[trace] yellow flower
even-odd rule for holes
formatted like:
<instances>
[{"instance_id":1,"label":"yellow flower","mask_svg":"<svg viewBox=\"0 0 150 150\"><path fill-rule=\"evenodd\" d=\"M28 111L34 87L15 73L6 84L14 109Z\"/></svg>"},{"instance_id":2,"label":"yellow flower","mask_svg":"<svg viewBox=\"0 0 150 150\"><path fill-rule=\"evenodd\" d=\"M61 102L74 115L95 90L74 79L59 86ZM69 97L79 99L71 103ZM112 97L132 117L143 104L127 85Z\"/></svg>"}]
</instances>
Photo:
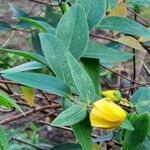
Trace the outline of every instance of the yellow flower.
<instances>
[{"instance_id":1,"label":"yellow flower","mask_svg":"<svg viewBox=\"0 0 150 150\"><path fill-rule=\"evenodd\" d=\"M117 102L119 102L120 101L122 97L120 91L116 90L105 90L107 91L102 91L101 93L104 97L109 98L114 101Z\"/></svg>"},{"instance_id":2,"label":"yellow flower","mask_svg":"<svg viewBox=\"0 0 150 150\"><path fill-rule=\"evenodd\" d=\"M128 107L132 107L133 108L134 107L133 104L126 99L122 98L122 96L119 90L105 90L107 91L102 91L101 93L105 98L109 98L113 101L120 104Z\"/></svg>"},{"instance_id":3,"label":"yellow flower","mask_svg":"<svg viewBox=\"0 0 150 150\"><path fill-rule=\"evenodd\" d=\"M94 103L92 109L90 113L90 117L91 125L94 127L98 127L106 129L113 129L118 127L122 124L126 117L126 112L118 105L111 100L112 99L107 98L103 98L99 100Z\"/></svg>"}]
</instances>

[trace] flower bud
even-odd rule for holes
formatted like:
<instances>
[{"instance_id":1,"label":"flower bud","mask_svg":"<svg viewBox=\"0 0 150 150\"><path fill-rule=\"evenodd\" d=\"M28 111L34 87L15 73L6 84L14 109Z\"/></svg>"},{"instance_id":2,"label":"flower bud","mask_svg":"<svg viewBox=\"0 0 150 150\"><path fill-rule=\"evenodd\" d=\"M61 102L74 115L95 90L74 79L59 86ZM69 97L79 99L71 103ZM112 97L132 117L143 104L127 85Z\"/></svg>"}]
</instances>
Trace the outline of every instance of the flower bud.
<instances>
[{"instance_id":1,"label":"flower bud","mask_svg":"<svg viewBox=\"0 0 150 150\"><path fill-rule=\"evenodd\" d=\"M120 102L121 105L133 108L134 107L132 103L126 99L122 98Z\"/></svg>"},{"instance_id":2,"label":"flower bud","mask_svg":"<svg viewBox=\"0 0 150 150\"><path fill-rule=\"evenodd\" d=\"M102 91L102 93L101 93L104 97L109 98L115 102L119 102L122 98L122 96L119 90L105 90L107 91Z\"/></svg>"},{"instance_id":3,"label":"flower bud","mask_svg":"<svg viewBox=\"0 0 150 150\"><path fill-rule=\"evenodd\" d=\"M106 98L104 98L99 100L94 103L93 102L93 106L92 109L90 113L90 117L91 125L94 127L99 127L105 129L114 129L120 126L124 121L126 117L126 112L118 105L111 100L112 99Z\"/></svg>"}]
</instances>

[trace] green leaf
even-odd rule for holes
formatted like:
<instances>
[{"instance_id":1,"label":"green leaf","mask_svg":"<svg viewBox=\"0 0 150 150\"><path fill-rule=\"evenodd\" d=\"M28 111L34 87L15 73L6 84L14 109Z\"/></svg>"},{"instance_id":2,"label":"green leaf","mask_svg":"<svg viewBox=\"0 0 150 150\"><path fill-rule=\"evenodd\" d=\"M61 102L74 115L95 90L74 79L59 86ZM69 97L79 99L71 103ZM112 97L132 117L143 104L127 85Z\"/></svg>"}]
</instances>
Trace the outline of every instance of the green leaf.
<instances>
[{"instance_id":1,"label":"green leaf","mask_svg":"<svg viewBox=\"0 0 150 150\"><path fill-rule=\"evenodd\" d=\"M23 126L21 127L20 127L16 129L10 130L12 129L8 130L7 135L8 141L11 141L15 136L16 138L17 133L18 134L26 128Z\"/></svg>"},{"instance_id":2,"label":"green leaf","mask_svg":"<svg viewBox=\"0 0 150 150\"><path fill-rule=\"evenodd\" d=\"M140 101L145 100L150 100L150 88L148 87L142 87L138 89L132 96L131 100L134 105L138 104Z\"/></svg>"},{"instance_id":3,"label":"green leaf","mask_svg":"<svg viewBox=\"0 0 150 150\"><path fill-rule=\"evenodd\" d=\"M68 143L66 144L61 144L57 145L50 149L51 150L82 150L81 146L78 144L74 144Z\"/></svg>"},{"instance_id":4,"label":"green leaf","mask_svg":"<svg viewBox=\"0 0 150 150\"><path fill-rule=\"evenodd\" d=\"M149 114L146 113L141 115L142 116L139 116L135 113L133 113L130 117L129 121L130 121L133 126L135 130L133 131L131 131L127 130L125 134L125 137L123 146L123 150L138 150L136 149L140 146L139 145L143 143L146 138L146 137L148 133L149 123L150 121Z\"/></svg>"},{"instance_id":5,"label":"green leaf","mask_svg":"<svg viewBox=\"0 0 150 150\"><path fill-rule=\"evenodd\" d=\"M81 5L85 10L86 11L87 19L90 31L93 27L94 27L101 21L104 16L106 9L106 0L76 0L76 3Z\"/></svg>"},{"instance_id":6,"label":"green leaf","mask_svg":"<svg viewBox=\"0 0 150 150\"><path fill-rule=\"evenodd\" d=\"M115 41L123 44L135 49L144 51L145 50L142 46L138 40L130 36L126 36L113 40Z\"/></svg>"},{"instance_id":7,"label":"green leaf","mask_svg":"<svg viewBox=\"0 0 150 150\"><path fill-rule=\"evenodd\" d=\"M132 58L133 56L133 55L129 53L116 51L115 49L111 48L110 48L99 43L98 43L91 41L90 41L88 45L87 49L83 57L89 58L93 58L100 59L100 62L103 63L116 63L126 61Z\"/></svg>"},{"instance_id":8,"label":"green leaf","mask_svg":"<svg viewBox=\"0 0 150 150\"><path fill-rule=\"evenodd\" d=\"M81 100L86 102L88 103L95 102L93 101L97 100L98 96L96 94L94 85L89 75L88 74L75 58L69 53L66 53L66 54L65 58L66 56L67 63L69 67L70 72L75 84L77 89L80 94L80 96Z\"/></svg>"},{"instance_id":9,"label":"green leaf","mask_svg":"<svg viewBox=\"0 0 150 150\"><path fill-rule=\"evenodd\" d=\"M86 117L87 113L87 108L85 106L79 105L73 105L73 106L65 110L54 119L52 123L52 126L62 127L65 126L70 126L75 124L81 121Z\"/></svg>"},{"instance_id":10,"label":"green leaf","mask_svg":"<svg viewBox=\"0 0 150 150\"><path fill-rule=\"evenodd\" d=\"M13 53L13 54L24 57L25 58L40 62L41 63L46 65L47 67L48 65L46 59L42 56L38 54L32 52L28 52L24 50L23 51L17 50L8 49L4 48L0 48L0 51L3 52Z\"/></svg>"},{"instance_id":11,"label":"green leaf","mask_svg":"<svg viewBox=\"0 0 150 150\"><path fill-rule=\"evenodd\" d=\"M68 108L69 108L74 105L74 103L66 98L62 97L61 100L61 102L63 110L67 109Z\"/></svg>"},{"instance_id":12,"label":"green leaf","mask_svg":"<svg viewBox=\"0 0 150 150\"><path fill-rule=\"evenodd\" d=\"M0 21L0 32L5 31L7 31L11 29L11 26L7 23L1 20Z\"/></svg>"},{"instance_id":13,"label":"green leaf","mask_svg":"<svg viewBox=\"0 0 150 150\"><path fill-rule=\"evenodd\" d=\"M79 142L81 145L83 150L92 150L92 143L91 134L92 134L90 122L88 115L84 120L72 126L73 131L76 137L79 141Z\"/></svg>"},{"instance_id":14,"label":"green leaf","mask_svg":"<svg viewBox=\"0 0 150 150\"><path fill-rule=\"evenodd\" d=\"M12 68L0 71L0 73L13 73L26 71L40 69L45 67L46 66L38 62L28 62L23 64L22 64Z\"/></svg>"},{"instance_id":15,"label":"green leaf","mask_svg":"<svg viewBox=\"0 0 150 150\"><path fill-rule=\"evenodd\" d=\"M140 144L137 150L149 150L150 142L150 123L149 126L149 130L146 138L142 144Z\"/></svg>"},{"instance_id":16,"label":"green leaf","mask_svg":"<svg viewBox=\"0 0 150 150\"><path fill-rule=\"evenodd\" d=\"M132 4L145 5L150 5L150 1L148 0L127 0L127 3Z\"/></svg>"},{"instance_id":17,"label":"green leaf","mask_svg":"<svg viewBox=\"0 0 150 150\"><path fill-rule=\"evenodd\" d=\"M15 108L19 111L23 113L22 109L15 103L15 101L10 98L9 97L9 96L2 92L0 92L0 105L2 105L6 107L7 108L11 108L11 107Z\"/></svg>"},{"instance_id":18,"label":"green leaf","mask_svg":"<svg viewBox=\"0 0 150 150\"><path fill-rule=\"evenodd\" d=\"M1 125L0 127L0 149L3 150L9 150L9 145L7 137L5 132L3 128L2 127Z\"/></svg>"},{"instance_id":19,"label":"green leaf","mask_svg":"<svg viewBox=\"0 0 150 150\"><path fill-rule=\"evenodd\" d=\"M63 43L54 36L51 34L40 33L39 35L40 39L43 52L48 63L48 64L53 71L56 75L57 77L64 79L64 81L66 81L66 79L63 78L65 78L63 73L65 72L63 71L66 65L66 62L64 57L65 51L67 51L66 47L63 44ZM73 83L69 77L69 80L68 81L72 82L71 83L71 84ZM68 67L66 71L68 74Z\"/></svg>"},{"instance_id":20,"label":"green leaf","mask_svg":"<svg viewBox=\"0 0 150 150\"><path fill-rule=\"evenodd\" d=\"M100 84L100 63L98 59L86 58L82 58L81 60L85 68L85 69L91 78L93 82L95 89L97 95L100 95L100 89L101 91Z\"/></svg>"},{"instance_id":21,"label":"green leaf","mask_svg":"<svg viewBox=\"0 0 150 150\"><path fill-rule=\"evenodd\" d=\"M63 144L57 145L50 149L51 150L82 150L81 146L78 144L73 144L69 143L67 144Z\"/></svg>"},{"instance_id":22,"label":"green leaf","mask_svg":"<svg viewBox=\"0 0 150 150\"><path fill-rule=\"evenodd\" d=\"M150 112L150 99L148 100L143 100L137 104L135 106L139 113Z\"/></svg>"},{"instance_id":23,"label":"green leaf","mask_svg":"<svg viewBox=\"0 0 150 150\"><path fill-rule=\"evenodd\" d=\"M2 74L3 77L17 82L18 83L34 88L36 88L42 90L46 92L48 92L61 96L65 97L69 97L70 95L70 90L68 86L61 80L55 77L54 77L47 75L39 73L31 73L27 72L24 72L20 73L16 73Z\"/></svg>"},{"instance_id":24,"label":"green leaf","mask_svg":"<svg viewBox=\"0 0 150 150\"><path fill-rule=\"evenodd\" d=\"M44 54L50 67L58 77L62 79L70 86L72 90L79 93L81 97L80 97L82 101L89 102L89 103L96 99L95 89L92 81L88 74L81 65L72 55L63 44L63 43L54 36L52 34L48 34L42 33L40 35L41 43L43 51Z\"/></svg>"},{"instance_id":25,"label":"green leaf","mask_svg":"<svg viewBox=\"0 0 150 150\"><path fill-rule=\"evenodd\" d=\"M141 143L137 149L138 150L149 150L150 148L149 149L150 141L150 135L148 138L147 136L145 140L142 144Z\"/></svg>"},{"instance_id":26,"label":"green leaf","mask_svg":"<svg viewBox=\"0 0 150 150\"><path fill-rule=\"evenodd\" d=\"M33 49L34 52L39 54L42 55L42 50L40 41L38 32L36 31L35 31L31 33L31 37Z\"/></svg>"},{"instance_id":27,"label":"green leaf","mask_svg":"<svg viewBox=\"0 0 150 150\"><path fill-rule=\"evenodd\" d=\"M150 112L150 88L148 87L142 87L138 89L132 96L131 101L135 106L140 113L146 112Z\"/></svg>"},{"instance_id":28,"label":"green leaf","mask_svg":"<svg viewBox=\"0 0 150 150\"><path fill-rule=\"evenodd\" d=\"M87 18L84 10L80 5L76 5L72 7L62 16L62 17L59 22L56 31L56 35L65 46L72 54L77 59L81 57L85 51L86 48L88 43L89 38L88 31Z\"/></svg>"},{"instance_id":29,"label":"green leaf","mask_svg":"<svg viewBox=\"0 0 150 150\"><path fill-rule=\"evenodd\" d=\"M62 3L59 5L63 14L67 12L70 8L70 7L66 1L64 2L66 3Z\"/></svg>"},{"instance_id":30,"label":"green leaf","mask_svg":"<svg viewBox=\"0 0 150 150\"><path fill-rule=\"evenodd\" d=\"M23 10L21 9L17 6L15 4L9 3L10 6L12 11L15 13L16 17L27 17L27 18L31 16Z\"/></svg>"},{"instance_id":31,"label":"green leaf","mask_svg":"<svg viewBox=\"0 0 150 150\"><path fill-rule=\"evenodd\" d=\"M21 20L17 22L15 27L17 27L15 28L19 30L26 29L24 30L29 29L30 29L34 26L32 25L31 24Z\"/></svg>"},{"instance_id":32,"label":"green leaf","mask_svg":"<svg viewBox=\"0 0 150 150\"><path fill-rule=\"evenodd\" d=\"M59 21L61 17L61 15L54 13L53 9L51 5L47 4L46 7L45 12L45 16L48 21L47 22L55 28L56 28Z\"/></svg>"},{"instance_id":33,"label":"green leaf","mask_svg":"<svg viewBox=\"0 0 150 150\"><path fill-rule=\"evenodd\" d=\"M36 26L33 21L32 23L27 21L21 20L19 21L18 21L16 25L16 29L20 29L18 30L23 29L31 29L32 27L36 27ZM23 17L21 18L25 18L37 21L41 21L45 23L47 22L47 19L43 17ZM39 26L39 28L37 27L39 30L40 28ZM46 27L46 24L45 25Z\"/></svg>"},{"instance_id":34,"label":"green leaf","mask_svg":"<svg viewBox=\"0 0 150 150\"><path fill-rule=\"evenodd\" d=\"M126 118L122 125L121 124L121 128L126 129L132 131L134 131L134 128L128 119Z\"/></svg>"},{"instance_id":35,"label":"green leaf","mask_svg":"<svg viewBox=\"0 0 150 150\"><path fill-rule=\"evenodd\" d=\"M107 11L109 11L109 12L117 6L118 2L118 0L107 0Z\"/></svg>"},{"instance_id":36,"label":"green leaf","mask_svg":"<svg viewBox=\"0 0 150 150\"><path fill-rule=\"evenodd\" d=\"M22 86L21 88L23 96L22 95L23 98L31 108L32 107L35 105L35 100L34 102L35 98L35 90L32 88L26 86Z\"/></svg>"},{"instance_id":37,"label":"green leaf","mask_svg":"<svg viewBox=\"0 0 150 150\"><path fill-rule=\"evenodd\" d=\"M92 147L91 144L92 144L91 137L91 132L92 134L91 127L89 117L87 116L84 120L72 126L72 128L76 136L76 137L79 141L79 142L82 146L83 150L88 150L90 149L87 149ZM73 104L71 101L70 101L64 98L62 100L63 109L66 109L74 105Z\"/></svg>"},{"instance_id":38,"label":"green leaf","mask_svg":"<svg viewBox=\"0 0 150 150\"><path fill-rule=\"evenodd\" d=\"M45 22L44 21L40 21L32 19L22 17L18 17L17 19L23 21L32 25L43 32L48 32L54 34L55 32L55 28L52 27L52 26Z\"/></svg>"},{"instance_id":39,"label":"green leaf","mask_svg":"<svg viewBox=\"0 0 150 150\"><path fill-rule=\"evenodd\" d=\"M148 38L150 38L150 30L146 28L142 25L137 22L136 22L133 20L128 18L116 16L109 16L111 17L107 17L102 20L98 27L99 28L108 30L117 31L128 34L133 35L140 36Z\"/></svg>"}]
</instances>

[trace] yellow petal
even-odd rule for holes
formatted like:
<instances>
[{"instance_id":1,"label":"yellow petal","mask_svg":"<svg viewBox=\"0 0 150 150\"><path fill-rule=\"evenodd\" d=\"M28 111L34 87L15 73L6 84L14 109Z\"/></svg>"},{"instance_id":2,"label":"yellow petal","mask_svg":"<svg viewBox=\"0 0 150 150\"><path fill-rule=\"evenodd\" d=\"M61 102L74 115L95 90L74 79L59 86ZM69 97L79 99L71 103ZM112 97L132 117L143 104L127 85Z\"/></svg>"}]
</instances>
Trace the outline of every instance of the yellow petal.
<instances>
[{"instance_id":1,"label":"yellow petal","mask_svg":"<svg viewBox=\"0 0 150 150\"><path fill-rule=\"evenodd\" d=\"M105 115L106 118L107 116L109 120L116 120L116 121L118 120L118 116L120 116L120 112L121 114L123 109L108 98L103 98L105 99L102 99L94 103L95 109L93 111L97 110L97 112L95 113L101 112L102 115ZM119 113L115 111L115 110L119 111Z\"/></svg>"},{"instance_id":2,"label":"yellow petal","mask_svg":"<svg viewBox=\"0 0 150 150\"><path fill-rule=\"evenodd\" d=\"M102 91L101 93L104 97L109 98L113 101L118 103L118 101L119 103L122 98L122 96L119 90L105 90L107 91Z\"/></svg>"},{"instance_id":3,"label":"yellow petal","mask_svg":"<svg viewBox=\"0 0 150 150\"><path fill-rule=\"evenodd\" d=\"M126 3L120 3L118 6L109 13L109 16L122 16L126 17L128 12L127 9Z\"/></svg>"},{"instance_id":4,"label":"yellow petal","mask_svg":"<svg viewBox=\"0 0 150 150\"><path fill-rule=\"evenodd\" d=\"M116 91L114 90L105 90L107 91L103 91L100 93L104 96L113 100L116 99L116 98L113 93Z\"/></svg>"},{"instance_id":5,"label":"yellow petal","mask_svg":"<svg viewBox=\"0 0 150 150\"><path fill-rule=\"evenodd\" d=\"M124 120L126 116L126 112L119 106L108 98L104 98L100 100L99 100L93 104L93 107L90 114L91 125L97 127L111 129L118 127Z\"/></svg>"},{"instance_id":6,"label":"yellow petal","mask_svg":"<svg viewBox=\"0 0 150 150\"><path fill-rule=\"evenodd\" d=\"M104 129L108 128L106 129L112 129L117 127L124 121L120 120L116 121L110 120L112 121L108 120L109 119L104 117L106 116L98 116L92 113L91 114L90 116L91 120L91 125L95 127L106 128Z\"/></svg>"}]
</instances>

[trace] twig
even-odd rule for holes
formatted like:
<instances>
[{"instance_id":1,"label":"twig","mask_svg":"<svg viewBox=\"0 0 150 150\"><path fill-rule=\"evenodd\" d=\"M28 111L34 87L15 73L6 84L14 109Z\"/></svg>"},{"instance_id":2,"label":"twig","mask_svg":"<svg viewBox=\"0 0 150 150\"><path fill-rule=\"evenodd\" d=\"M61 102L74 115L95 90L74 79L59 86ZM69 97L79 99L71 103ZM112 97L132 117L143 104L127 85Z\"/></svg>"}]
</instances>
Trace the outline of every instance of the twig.
<instances>
[{"instance_id":1,"label":"twig","mask_svg":"<svg viewBox=\"0 0 150 150\"><path fill-rule=\"evenodd\" d=\"M7 93L9 94L13 94L13 92L7 83L4 83L8 90ZM5 80L1 75L2 81L6 81ZM0 83L2 83L1 81Z\"/></svg>"},{"instance_id":2,"label":"twig","mask_svg":"<svg viewBox=\"0 0 150 150\"><path fill-rule=\"evenodd\" d=\"M44 148L43 148L31 143L25 141L17 138L11 138L14 140L20 143L22 143L30 146L38 150L48 150Z\"/></svg>"},{"instance_id":3,"label":"twig","mask_svg":"<svg viewBox=\"0 0 150 150\"><path fill-rule=\"evenodd\" d=\"M136 51L133 47L132 51L133 55L133 60L132 58L133 62L133 76L132 80L135 81L136 79L136 57L135 53L136 55ZM134 89L132 89L129 91L129 95L130 93L132 95L134 91ZM137 20L137 15L138 14L134 13L134 19ZM132 82L131 85L134 86L135 82Z\"/></svg>"},{"instance_id":4,"label":"twig","mask_svg":"<svg viewBox=\"0 0 150 150\"><path fill-rule=\"evenodd\" d=\"M2 86L4 85L0 85L0 89L8 94L10 94L10 91L6 88Z\"/></svg>"},{"instance_id":5,"label":"twig","mask_svg":"<svg viewBox=\"0 0 150 150\"><path fill-rule=\"evenodd\" d=\"M36 7L37 5L38 7L39 3L36 3L28 13L31 14L32 12Z\"/></svg>"},{"instance_id":6,"label":"twig","mask_svg":"<svg viewBox=\"0 0 150 150\"><path fill-rule=\"evenodd\" d=\"M108 87L112 89L113 88L114 88L113 84L109 81L103 76L100 76L105 83L106 83Z\"/></svg>"},{"instance_id":7,"label":"twig","mask_svg":"<svg viewBox=\"0 0 150 150\"><path fill-rule=\"evenodd\" d=\"M150 71L144 62L143 61L143 66L149 76L150 76Z\"/></svg>"},{"instance_id":8,"label":"twig","mask_svg":"<svg viewBox=\"0 0 150 150\"><path fill-rule=\"evenodd\" d=\"M31 123L37 121L37 120L41 120L42 118L47 117L54 114L56 112L53 112L49 113L45 115L38 118L34 119L30 122L26 124L24 128L20 129L22 130L18 132L21 132L27 128ZM47 150L44 148L42 148L35 145L21 140L17 138L13 138L15 137L11 138L17 141L30 146L35 148L39 150Z\"/></svg>"},{"instance_id":9,"label":"twig","mask_svg":"<svg viewBox=\"0 0 150 150\"><path fill-rule=\"evenodd\" d=\"M17 85L21 86L21 84L13 82L14 81L4 80L0 80L0 83L2 83L6 84L4 83L8 84Z\"/></svg>"},{"instance_id":10,"label":"twig","mask_svg":"<svg viewBox=\"0 0 150 150\"><path fill-rule=\"evenodd\" d=\"M14 109L4 109L0 108L0 112L5 113L9 113L14 111Z\"/></svg>"},{"instance_id":11,"label":"twig","mask_svg":"<svg viewBox=\"0 0 150 150\"><path fill-rule=\"evenodd\" d=\"M150 26L150 23L140 15L133 10L128 7L128 10L134 14L142 20L147 24L147 28L148 27Z\"/></svg>"},{"instance_id":12,"label":"twig","mask_svg":"<svg viewBox=\"0 0 150 150\"><path fill-rule=\"evenodd\" d=\"M16 97L14 98L19 97L19 99L22 95L23 97L23 94L19 94L17 93L9 96L12 97ZM43 95L37 94L34 96L39 99L45 99L45 97ZM57 104L58 104L60 103L56 101L52 101L48 99L50 102ZM50 95L52 95L51 93ZM44 92L44 94L45 94L45 93ZM46 96L47 96L47 95L46 94ZM20 102L20 104L21 104L21 103ZM23 105L24 105L24 104L23 103Z\"/></svg>"},{"instance_id":13,"label":"twig","mask_svg":"<svg viewBox=\"0 0 150 150\"><path fill-rule=\"evenodd\" d=\"M128 88L125 88L121 89L122 92L125 91L133 89L131 88L135 89L133 88L138 88L144 85L135 85ZM145 85L146 85L146 84L145 83Z\"/></svg>"},{"instance_id":14,"label":"twig","mask_svg":"<svg viewBox=\"0 0 150 150\"><path fill-rule=\"evenodd\" d=\"M105 40L114 42L115 41L111 38L98 35L90 34L91 37L97 38ZM150 51L149 46L147 46L140 42L140 43L142 46L142 48L143 46L145 50L150 54ZM135 36L131 35L128 36L131 36L137 39ZM127 35L128 35L128 34L127 33Z\"/></svg>"},{"instance_id":15,"label":"twig","mask_svg":"<svg viewBox=\"0 0 150 150\"><path fill-rule=\"evenodd\" d=\"M118 70L119 74L121 74L122 68L122 66L121 61L118 66L119 68L119 72ZM118 76L118 87L121 87L121 78L122 77Z\"/></svg>"},{"instance_id":16,"label":"twig","mask_svg":"<svg viewBox=\"0 0 150 150\"><path fill-rule=\"evenodd\" d=\"M35 0L27 0L29 1L40 4L46 5L46 3L41 1Z\"/></svg>"},{"instance_id":17,"label":"twig","mask_svg":"<svg viewBox=\"0 0 150 150\"><path fill-rule=\"evenodd\" d=\"M54 128L58 128L66 130L73 132L73 130L71 128L67 127L56 127ZM45 122L46 121L41 121L37 123L43 124L48 126L52 126L51 123ZM97 138L98 136L94 134L92 134L92 137Z\"/></svg>"},{"instance_id":18,"label":"twig","mask_svg":"<svg viewBox=\"0 0 150 150\"><path fill-rule=\"evenodd\" d=\"M134 82L135 80L136 78L136 62L135 49L133 49L133 79ZM134 85L134 83L133 81L133 85Z\"/></svg>"},{"instance_id":19,"label":"twig","mask_svg":"<svg viewBox=\"0 0 150 150\"><path fill-rule=\"evenodd\" d=\"M150 55L150 49L142 43L141 44Z\"/></svg>"},{"instance_id":20,"label":"twig","mask_svg":"<svg viewBox=\"0 0 150 150\"><path fill-rule=\"evenodd\" d=\"M23 101L20 101L16 102L16 103L22 106L30 107L30 108L32 107L28 106L30 105ZM20 98L15 98L18 99L22 99Z\"/></svg>"},{"instance_id":21,"label":"twig","mask_svg":"<svg viewBox=\"0 0 150 150\"><path fill-rule=\"evenodd\" d=\"M15 32L14 29L9 37L1 47L3 48L4 47L7 45L13 36Z\"/></svg>"},{"instance_id":22,"label":"twig","mask_svg":"<svg viewBox=\"0 0 150 150\"><path fill-rule=\"evenodd\" d=\"M145 57L147 53L148 52L144 51L141 59L140 60L140 64L138 68L137 73L136 81L137 83L140 79L141 73L142 73L142 69L144 66L143 67L144 63Z\"/></svg>"},{"instance_id":23,"label":"twig","mask_svg":"<svg viewBox=\"0 0 150 150\"><path fill-rule=\"evenodd\" d=\"M2 125L13 121L17 120L26 116L32 115L34 113L43 111L47 109L52 109L61 108L61 105L57 104L55 105L48 105L41 107L32 109L26 112L23 113L25 114L14 115L16 116L11 116L8 118L4 120L0 121L1 126Z\"/></svg>"},{"instance_id":24,"label":"twig","mask_svg":"<svg viewBox=\"0 0 150 150\"><path fill-rule=\"evenodd\" d=\"M45 121L39 121L38 123L49 126L52 126L51 123L49 123ZM54 127L56 128L60 128L65 130L72 131L72 129L68 127Z\"/></svg>"},{"instance_id":25,"label":"twig","mask_svg":"<svg viewBox=\"0 0 150 150\"><path fill-rule=\"evenodd\" d=\"M111 38L110 38L98 35L90 34L91 37L98 38L110 41L115 41Z\"/></svg>"},{"instance_id":26,"label":"twig","mask_svg":"<svg viewBox=\"0 0 150 150\"><path fill-rule=\"evenodd\" d=\"M108 68L102 65L99 65L106 69L115 74L131 82L133 82L138 85L144 85L146 84L138 83L135 81L133 81L133 80L126 77Z\"/></svg>"},{"instance_id":27,"label":"twig","mask_svg":"<svg viewBox=\"0 0 150 150\"><path fill-rule=\"evenodd\" d=\"M13 27L10 29L16 31L21 32L19 31L26 33L31 33L31 29L29 28L25 30L21 29L18 29ZM32 28L32 30L33 30L33 29Z\"/></svg>"},{"instance_id":28,"label":"twig","mask_svg":"<svg viewBox=\"0 0 150 150\"><path fill-rule=\"evenodd\" d=\"M48 98L47 96L43 91L39 90L38 90L42 95L48 103L48 104L52 104L51 103Z\"/></svg>"},{"instance_id":29,"label":"twig","mask_svg":"<svg viewBox=\"0 0 150 150\"><path fill-rule=\"evenodd\" d=\"M35 0L27 0L29 1L40 4L44 5L48 4L46 3L41 1ZM51 6L56 7L60 5L57 5L51 4Z\"/></svg>"}]
</instances>

